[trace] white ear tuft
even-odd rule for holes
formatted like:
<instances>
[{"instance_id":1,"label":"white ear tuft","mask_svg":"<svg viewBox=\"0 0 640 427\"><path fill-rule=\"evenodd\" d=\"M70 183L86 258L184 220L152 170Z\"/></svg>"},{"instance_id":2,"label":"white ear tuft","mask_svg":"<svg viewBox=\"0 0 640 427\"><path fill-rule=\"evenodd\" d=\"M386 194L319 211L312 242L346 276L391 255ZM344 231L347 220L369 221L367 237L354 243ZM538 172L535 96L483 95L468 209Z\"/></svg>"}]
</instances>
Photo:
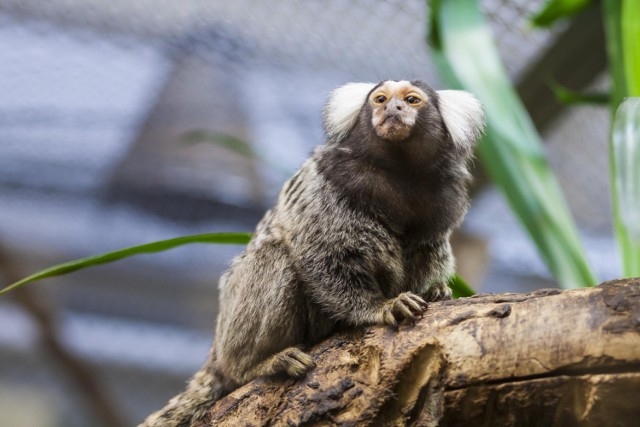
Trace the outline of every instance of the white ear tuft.
<instances>
[{"instance_id":1,"label":"white ear tuft","mask_svg":"<svg viewBox=\"0 0 640 427\"><path fill-rule=\"evenodd\" d=\"M329 138L338 141L345 137L353 126L369 92L376 86L372 83L349 83L332 91L327 104L324 109L324 125Z\"/></svg>"},{"instance_id":2,"label":"white ear tuft","mask_svg":"<svg viewBox=\"0 0 640 427\"><path fill-rule=\"evenodd\" d=\"M485 124L482 106L479 100L469 92L457 90L443 90L438 92L439 104L441 115L454 143L461 148L466 148L470 149L475 143L484 129Z\"/></svg>"}]
</instances>

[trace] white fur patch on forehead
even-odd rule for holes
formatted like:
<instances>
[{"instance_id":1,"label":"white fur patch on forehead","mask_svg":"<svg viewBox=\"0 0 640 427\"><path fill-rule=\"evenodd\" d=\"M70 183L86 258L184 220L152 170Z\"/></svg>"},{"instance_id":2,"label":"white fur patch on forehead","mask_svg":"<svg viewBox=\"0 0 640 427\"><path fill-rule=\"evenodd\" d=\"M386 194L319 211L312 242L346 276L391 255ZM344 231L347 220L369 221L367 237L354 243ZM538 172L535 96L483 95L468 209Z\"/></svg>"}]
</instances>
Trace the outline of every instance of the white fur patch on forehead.
<instances>
[{"instance_id":1,"label":"white fur patch on forehead","mask_svg":"<svg viewBox=\"0 0 640 427\"><path fill-rule=\"evenodd\" d=\"M332 91L327 104L324 109L324 123L325 129L329 137L338 141L345 137L355 123L358 115L366 99L368 94L377 84L372 83L349 83Z\"/></svg>"},{"instance_id":2,"label":"white fur patch on forehead","mask_svg":"<svg viewBox=\"0 0 640 427\"><path fill-rule=\"evenodd\" d=\"M483 109L479 100L469 92L457 90L442 90L437 92L438 94L441 116L454 143L463 148L470 148L476 141L484 129L485 122Z\"/></svg>"},{"instance_id":3,"label":"white fur patch on forehead","mask_svg":"<svg viewBox=\"0 0 640 427\"><path fill-rule=\"evenodd\" d=\"M399 91L403 89L408 89L410 88L420 92L422 94L424 93L422 89L412 85L411 82L405 80L397 81L388 80L384 82L380 85L380 89L384 89L390 91L388 92L394 93Z\"/></svg>"},{"instance_id":4,"label":"white fur patch on forehead","mask_svg":"<svg viewBox=\"0 0 640 427\"><path fill-rule=\"evenodd\" d=\"M397 81L389 80L384 82L381 86L389 89L393 91L397 90L404 87L408 87L412 85L411 84L410 82L405 80Z\"/></svg>"}]
</instances>

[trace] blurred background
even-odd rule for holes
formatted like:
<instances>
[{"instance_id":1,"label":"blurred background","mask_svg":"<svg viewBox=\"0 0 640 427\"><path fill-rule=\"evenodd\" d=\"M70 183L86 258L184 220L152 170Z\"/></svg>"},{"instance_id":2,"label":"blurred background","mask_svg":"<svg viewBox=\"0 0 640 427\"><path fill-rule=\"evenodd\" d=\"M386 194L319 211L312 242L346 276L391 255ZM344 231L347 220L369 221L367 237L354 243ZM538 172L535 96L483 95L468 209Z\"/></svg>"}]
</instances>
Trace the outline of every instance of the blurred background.
<instances>
[{"instance_id":1,"label":"blurred background","mask_svg":"<svg viewBox=\"0 0 640 427\"><path fill-rule=\"evenodd\" d=\"M0 279L3 286L49 265L127 246L189 234L225 231L250 231L274 200L283 182L322 140L321 109L330 89L348 82L419 78L443 89L426 44L427 6L423 0L235 1L207 0L160 1L154 0L0 0ZM31 285L0 299L0 426L132 426L178 391L203 362L211 342L217 307L217 279L241 246L193 245L154 255L147 255ZM601 15L596 7L549 30L534 29L528 20L544 0L483 0L482 4L509 74L544 139L546 151L574 214L592 267L602 280L621 275L611 231L608 153L609 110L594 106L565 107L556 102L548 84L555 79L575 90L608 88ZM555 285L541 258L502 197L479 172L470 212L454 241L460 273L480 292L520 292ZM245 155L223 143L233 138L248 142L254 155Z\"/></svg>"}]
</instances>

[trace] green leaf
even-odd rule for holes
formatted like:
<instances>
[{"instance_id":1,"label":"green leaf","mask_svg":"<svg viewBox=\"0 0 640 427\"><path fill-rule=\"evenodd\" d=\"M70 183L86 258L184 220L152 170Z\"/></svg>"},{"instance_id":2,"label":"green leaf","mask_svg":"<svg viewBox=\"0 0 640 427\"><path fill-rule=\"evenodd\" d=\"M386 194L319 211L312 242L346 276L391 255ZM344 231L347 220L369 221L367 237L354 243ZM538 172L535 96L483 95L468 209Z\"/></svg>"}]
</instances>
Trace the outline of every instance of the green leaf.
<instances>
[{"instance_id":1,"label":"green leaf","mask_svg":"<svg viewBox=\"0 0 640 427\"><path fill-rule=\"evenodd\" d=\"M640 97L631 97L625 99L618 109L615 116L612 135L612 139L616 171L615 181L622 223L629 238L636 248L640 248ZM637 268L634 276L640 275L640 259L636 259Z\"/></svg>"},{"instance_id":2,"label":"green leaf","mask_svg":"<svg viewBox=\"0 0 640 427\"><path fill-rule=\"evenodd\" d=\"M627 88L627 96L640 96L640 1L636 0L623 0L622 5L622 48L624 60L624 71Z\"/></svg>"},{"instance_id":3,"label":"green leaf","mask_svg":"<svg viewBox=\"0 0 640 427\"><path fill-rule=\"evenodd\" d=\"M471 296L475 294L474 290L468 285L468 283L457 274L455 274L449 278L449 286L452 290L453 296L454 299Z\"/></svg>"},{"instance_id":4,"label":"green leaf","mask_svg":"<svg viewBox=\"0 0 640 427\"><path fill-rule=\"evenodd\" d=\"M252 233L211 233L179 237L135 246L59 264L33 274L0 290L1 295L27 284L44 279L67 274L76 271L95 266L115 262L136 255L153 253L165 251L179 246L198 243L203 244L231 244L244 245L250 241ZM458 275L454 274L449 280L449 285L452 289L454 298L466 297L474 295L473 289Z\"/></svg>"},{"instance_id":5,"label":"green leaf","mask_svg":"<svg viewBox=\"0 0 640 427\"><path fill-rule=\"evenodd\" d=\"M226 149L241 155L261 162L285 176L290 176L294 171L282 167L279 163L270 160L260 155L255 151L250 143L246 141L225 133L202 130L194 130L186 133L180 138L181 142L189 144L204 143L209 143Z\"/></svg>"},{"instance_id":6,"label":"green leaf","mask_svg":"<svg viewBox=\"0 0 640 427\"><path fill-rule=\"evenodd\" d=\"M536 245L541 256L561 287L568 288L594 285L597 281L587 262L572 218L559 185L545 158L541 139L506 74L490 32L476 1L470 0L431 1L431 11L435 16L436 24L432 31L438 31L439 35L428 39L440 41L440 45L432 45L432 57L439 68L441 76L448 86L466 89L475 94L482 102L487 116L487 133L478 146L478 153L493 182L499 187L514 212L528 232Z\"/></svg>"},{"instance_id":7,"label":"green leaf","mask_svg":"<svg viewBox=\"0 0 640 427\"><path fill-rule=\"evenodd\" d=\"M609 59L608 64L610 73L612 80L611 113L612 117L618 107L628 92L626 83L622 45L622 30L621 25L622 5L621 1L603 1L604 24L606 37L606 46Z\"/></svg>"},{"instance_id":8,"label":"green leaf","mask_svg":"<svg viewBox=\"0 0 640 427\"><path fill-rule=\"evenodd\" d=\"M592 0L548 0L542 9L531 18L531 21L534 26L541 27L549 27L557 21L561 19L572 17L582 10L592 2Z\"/></svg>"},{"instance_id":9,"label":"green leaf","mask_svg":"<svg viewBox=\"0 0 640 427\"><path fill-rule=\"evenodd\" d=\"M640 74L637 70L640 59L640 30L637 22L640 18L640 12L637 0L626 0L622 1L603 1L604 18L610 73L612 77L613 87L611 102L611 111L612 117L626 96L640 96ZM612 195L612 209L613 223L619 250L622 260L623 276L628 277L635 277L640 276L640 247L631 237L623 218L620 196L619 166L616 158L615 139L616 129L612 124L609 148Z\"/></svg>"},{"instance_id":10,"label":"green leaf","mask_svg":"<svg viewBox=\"0 0 640 427\"><path fill-rule=\"evenodd\" d=\"M251 237L251 233L211 233L186 236L144 244L68 262L51 267L31 275L0 290L0 295L4 294L25 284L47 278L66 274L75 271L98 265L114 262L135 255L153 253L169 250L182 245L198 243L213 244L235 244L239 245L248 243Z\"/></svg>"},{"instance_id":11,"label":"green leaf","mask_svg":"<svg viewBox=\"0 0 640 427\"><path fill-rule=\"evenodd\" d=\"M441 5L441 0L427 0L428 6L430 8L430 12L428 16L428 29L426 38L428 44L432 49L437 50L442 50L442 42L440 38L440 27L439 29L440 22L438 18L439 12Z\"/></svg>"},{"instance_id":12,"label":"green leaf","mask_svg":"<svg viewBox=\"0 0 640 427\"><path fill-rule=\"evenodd\" d=\"M556 99L561 103L566 105L583 104L609 105L611 97L611 94L607 92L601 92L585 93L573 91L563 86L556 83L551 83L550 85Z\"/></svg>"},{"instance_id":13,"label":"green leaf","mask_svg":"<svg viewBox=\"0 0 640 427\"><path fill-rule=\"evenodd\" d=\"M253 148L248 142L229 134L221 132L217 132L202 130L194 130L186 133L180 138L182 142L191 144L202 143L210 143L250 158L256 158L257 156Z\"/></svg>"}]
</instances>

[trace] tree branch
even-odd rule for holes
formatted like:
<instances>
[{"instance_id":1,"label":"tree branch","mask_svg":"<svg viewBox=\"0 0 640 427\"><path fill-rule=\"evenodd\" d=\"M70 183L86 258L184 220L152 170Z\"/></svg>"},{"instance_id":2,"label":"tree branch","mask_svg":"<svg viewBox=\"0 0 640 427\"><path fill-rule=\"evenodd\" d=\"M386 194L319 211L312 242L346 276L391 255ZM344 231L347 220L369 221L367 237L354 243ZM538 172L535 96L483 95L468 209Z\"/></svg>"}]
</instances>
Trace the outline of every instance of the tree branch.
<instances>
[{"instance_id":1,"label":"tree branch","mask_svg":"<svg viewBox=\"0 0 640 427\"><path fill-rule=\"evenodd\" d=\"M384 326L345 332L320 343L311 352L318 365L304 380L262 378L239 388L213 406L204 418L195 423L193 427L217 426L320 425L446 426L451 425L631 425L640 418L640 406L636 398L640 393L640 279L606 282L595 288L565 291L551 289L525 294L486 295L432 304L424 318L415 326L402 326L398 332Z\"/></svg>"}]
</instances>

